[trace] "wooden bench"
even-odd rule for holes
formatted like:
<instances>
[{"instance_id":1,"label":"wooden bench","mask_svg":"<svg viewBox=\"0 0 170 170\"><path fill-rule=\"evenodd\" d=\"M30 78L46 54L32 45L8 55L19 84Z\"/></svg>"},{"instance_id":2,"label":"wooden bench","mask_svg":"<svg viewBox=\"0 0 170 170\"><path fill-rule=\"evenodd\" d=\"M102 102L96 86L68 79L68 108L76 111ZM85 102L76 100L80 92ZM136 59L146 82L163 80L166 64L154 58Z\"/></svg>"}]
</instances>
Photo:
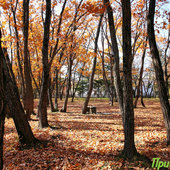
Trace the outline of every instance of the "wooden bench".
<instances>
[{"instance_id":1,"label":"wooden bench","mask_svg":"<svg viewBox=\"0 0 170 170\"><path fill-rule=\"evenodd\" d=\"M88 105L86 114L96 114L96 107L94 106L89 106Z\"/></svg>"}]
</instances>

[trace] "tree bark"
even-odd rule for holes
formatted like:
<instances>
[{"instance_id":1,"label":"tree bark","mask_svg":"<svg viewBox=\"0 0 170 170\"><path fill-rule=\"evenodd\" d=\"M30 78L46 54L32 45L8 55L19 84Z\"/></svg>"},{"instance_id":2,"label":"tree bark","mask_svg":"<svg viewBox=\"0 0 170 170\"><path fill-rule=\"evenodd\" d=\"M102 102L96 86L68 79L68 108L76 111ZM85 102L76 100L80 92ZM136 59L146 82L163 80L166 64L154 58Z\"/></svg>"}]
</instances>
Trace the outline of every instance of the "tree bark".
<instances>
[{"instance_id":1,"label":"tree bark","mask_svg":"<svg viewBox=\"0 0 170 170\"><path fill-rule=\"evenodd\" d=\"M101 14L98 26L95 40L95 45L94 43L95 47L94 52L95 56L93 61L93 65L92 72L90 79L89 87L86 99L84 103L83 109L82 110L82 114L86 114L87 110L87 108L91 95L93 88L93 84L95 72L97 60L97 52L98 42L100 30L101 24L102 24L103 14Z\"/></svg>"},{"instance_id":2,"label":"tree bark","mask_svg":"<svg viewBox=\"0 0 170 170\"><path fill-rule=\"evenodd\" d=\"M124 121L125 119L124 126L124 130L125 138L123 154L129 159L132 159L137 152L135 145L134 138L134 119L133 100L132 80L132 63L133 59L132 55L131 38L131 7L130 0L122 0L122 4L123 22L122 28L123 40L123 89L124 93L123 94L124 100L123 104L124 112Z\"/></svg>"},{"instance_id":3,"label":"tree bark","mask_svg":"<svg viewBox=\"0 0 170 170\"><path fill-rule=\"evenodd\" d=\"M22 144L32 145L37 142L32 132L31 128L29 124L26 116L24 110L20 101L19 94L18 90L12 70L7 63L10 60L6 58L9 56L7 55L5 56L2 49L1 45L0 46L0 58L2 61L3 65L4 83L4 102L9 106L10 112L13 118L18 134L19 138L19 142ZM1 41L0 43L1 44Z\"/></svg>"},{"instance_id":4,"label":"tree bark","mask_svg":"<svg viewBox=\"0 0 170 170\"><path fill-rule=\"evenodd\" d=\"M68 72L68 76L66 90L66 95L63 107L62 106L61 112L66 112L67 108L68 99L69 97L69 93L71 88L71 84L72 70L73 61L72 54L69 56Z\"/></svg>"},{"instance_id":5,"label":"tree bark","mask_svg":"<svg viewBox=\"0 0 170 170\"><path fill-rule=\"evenodd\" d=\"M54 103L53 105L52 96L52 90L53 92L51 82L51 78L49 78L49 84L48 93L48 97L51 109L51 112L55 112Z\"/></svg>"},{"instance_id":6,"label":"tree bark","mask_svg":"<svg viewBox=\"0 0 170 170\"><path fill-rule=\"evenodd\" d=\"M104 71L102 71L104 83L107 91L108 92L110 101L112 106L113 106L113 92L112 94L113 90L110 90L110 87L107 79L104 62L104 33L103 26L101 31L102 33L102 39L101 37L102 45L102 52L101 56L102 62L102 70Z\"/></svg>"},{"instance_id":7,"label":"tree bark","mask_svg":"<svg viewBox=\"0 0 170 170\"><path fill-rule=\"evenodd\" d=\"M4 113L5 107L4 102L2 98L0 96L0 170L4 169L3 168L3 143L4 131L5 117L5 111ZM0 89L0 95L2 95L2 91Z\"/></svg>"},{"instance_id":8,"label":"tree bark","mask_svg":"<svg viewBox=\"0 0 170 170\"><path fill-rule=\"evenodd\" d=\"M68 66L68 75L67 84L66 91L66 95L63 107L62 106L61 112L66 112L67 108L68 99L69 97L69 93L71 88L71 84L72 68L73 62L75 54L76 53L72 52L69 57ZM78 22L77 18L79 10L78 10L80 7L83 0L81 0L76 8L75 14L73 20L74 21L70 24L70 28L72 27L71 39L73 43L71 46L71 48L73 51L75 47L75 43L73 41L76 29L77 29L76 23ZM66 37L68 36L69 32L67 32Z\"/></svg>"},{"instance_id":9,"label":"tree bark","mask_svg":"<svg viewBox=\"0 0 170 170\"><path fill-rule=\"evenodd\" d=\"M107 8L108 20L109 24L110 36L111 36L112 52L111 56L112 58L113 64L114 78L115 88L118 100L120 110L122 114L123 120L123 125L124 123L124 119L123 102L123 93L120 77L119 60L119 53L117 41L116 36L116 31L114 22L113 13L112 6L111 8L110 1L108 0L103 0L104 2L104 4Z\"/></svg>"},{"instance_id":10,"label":"tree bark","mask_svg":"<svg viewBox=\"0 0 170 170\"><path fill-rule=\"evenodd\" d=\"M141 81L141 91L140 89L141 93L141 103L144 108L145 106L143 99L143 83Z\"/></svg>"},{"instance_id":11,"label":"tree bark","mask_svg":"<svg viewBox=\"0 0 170 170\"><path fill-rule=\"evenodd\" d=\"M168 73L168 57L167 53L169 48L170 40L170 29L169 27L168 35L168 39L167 46L165 50L165 54L164 58L165 66L164 70L165 78L165 83L168 96L169 99L169 81L170 75ZM169 14L169 18L170 20L170 16Z\"/></svg>"},{"instance_id":12,"label":"tree bark","mask_svg":"<svg viewBox=\"0 0 170 170\"><path fill-rule=\"evenodd\" d=\"M102 71L104 83L107 91L109 95L110 103L113 107L113 93L111 92L114 92L110 90L110 88L106 75L104 64L104 54L101 55L102 61L102 67L103 73Z\"/></svg>"},{"instance_id":13,"label":"tree bark","mask_svg":"<svg viewBox=\"0 0 170 170\"><path fill-rule=\"evenodd\" d=\"M15 9L13 6L12 11L13 15L13 19L15 26L14 24L15 35L17 40L16 42L17 58L19 69L19 73L21 77L22 91L22 97L24 108L25 106L25 93L26 95L25 82L23 72L22 66L21 63L20 51L19 36L17 28L16 15L16 10L18 2L17 0L16 2Z\"/></svg>"},{"instance_id":14,"label":"tree bark","mask_svg":"<svg viewBox=\"0 0 170 170\"><path fill-rule=\"evenodd\" d=\"M58 75L59 71L58 73L58 68L56 68L55 73L55 82L56 86L55 90L56 88L55 95L55 110L58 111L58 99L59 95L58 90Z\"/></svg>"},{"instance_id":15,"label":"tree bark","mask_svg":"<svg viewBox=\"0 0 170 170\"><path fill-rule=\"evenodd\" d=\"M144 66L144 62L146 50L147 42L146 42L142 57L142 61L141 65L140 74L139 80L137 88L137 93L136 98L134 104L134 108L138 107L137 106L137 102L140 95L140 88L142 83L142 79Z\"/></svg>"},{"instance_id":16,"label":"tree bark","mask_svg":"<svg viewBox=\"0 0 170 170\"><path fill-rule=\"evenodd\" d=\"M4 169L3 168L3 144L4 130L5 116L4 107L5 109L4 94L4 81L3 66L2 57L0 54L0 170ZM1 42L1 30L0 32L0 44ZM0 45L1 47L1 43Z\"/></svg>"},{"instance_id":17,"label":"tree bark","mask_svg":"<svg viewBox=\"0 0 170 170\"><path fill-rule=\"evenodd\" d=\"M149 41L150 49L152 57L152 60L156 76L157 86L158 84L159 95L161 106L161 107L163 114L165 125L167 132L167 145L170 145L170 107L168 99L168 95L166 90L166 86L165 84L163 71L160 59L159 53L156 42L155 38L154 25L154 21L155 7L156 1L154 0L150 0L149 6L149 10L147 18L147 29Z\"/></svg>"},{"instance_id":18,"label":"tree bark","mask_svg":"<svg viewBox=\"0 0 170 170\"><path fill-rule=\"evenodd\" d=\"M115 86L114 86L114 75L113 75L113 59L112 59L112 56L110 56L110 76L111 76L111 90L113 95L113 99L112 100L114 100L115 102L117 102L117 95L116 94ZM114 100L115 99L115 100Z\"/></svg>"},{"instance_id":19,"label":"tree bark","mask_svg":"<svg viewBox=\"0 0 170 170\"><path fill-rule=\"evenodd\" d=\"M66 76L62 84L60 82L59 95L61 101L63 98L63 96L65 85L67 79Z\"/></svg>"},{"instance_id":20,"label":"tree bark","mask_svg":"<svg viewBox=\"0 0 170 170\"><path fill-rule=\"evenodd\" d=\"M75 96L75 95L77 91L77 89L81 80L82 76L82 73L84 69L85 63L84 61L82 68L81 67L82 71L80 74L78 81L74 90L73 89L72 101L73 103Z\"/></svg>"},{"instance_id":21,"label":"tree bark","mask_svg":"<svg viewBox=\"0 0 170 170\"><path fill-rule=\"evenodd\" d=\"M115 87L119 104L119 107L122 114L122 118L124 129L125 140L124 145L124 149L122 154L129 159L133 158L133 156L137 153L134 141L134 120L133 101L132 80L132 62L133 60L131 42L131 15L130 0L122 0L123 23L122 29L123 39L123 81L124 79L123 85L123 89L122 91L122 86L120 78L119 59L119 54L116 36L116 32L114 22L113 16L113 12L109 0L104 0L104 5L108 6L107 7L108 19L111 38L112 48L112 54L114 61L113 60L114 66L113 65L114 73L114 79Z\"/></svg>"},{"instance_id":22,"label":"tree bark","mask_svg":"<svg viewBox=\"0 0 170 170\"><path fill-rule=\"evenodd\" d=\"M51 0L46 0L46 15L44 27L44 36L43 40L42 55L43 68L42 81L40 93L40 99L38 108L39 118L39 127L41 128L48 127L47 112L48 95L49 81L49 73L50 69L48 59L48 55L49 37L50 32L51 16Z\"/></svg>"},{"instance_id":23,"label":"tree bark","mask_svg":"<svg viewBox=\"0 0 170 170\"><path fill-rule=\"evenodd\" d=\"M28 38L29 22L29 0L23 0L23 22L24 26L23 27L24 43L24 72L26 88L25 100L25 107L27 118L30 119L31 115L32 114L33 114L34 97L33 92L31 76L30 71L30 67L29 57L28 52L29 54L28 47Z\"/></svg>"}]
</instances>

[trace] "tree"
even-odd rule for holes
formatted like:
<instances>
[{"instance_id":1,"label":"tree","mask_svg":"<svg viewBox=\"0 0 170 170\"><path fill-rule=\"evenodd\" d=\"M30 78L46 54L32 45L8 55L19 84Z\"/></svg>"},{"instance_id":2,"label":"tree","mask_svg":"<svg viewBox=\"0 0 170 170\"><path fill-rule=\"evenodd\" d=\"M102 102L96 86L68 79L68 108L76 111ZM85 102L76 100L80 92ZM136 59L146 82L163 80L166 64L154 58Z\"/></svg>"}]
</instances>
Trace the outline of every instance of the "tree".
<instances>
[{"instance_id":1,"label":"tree","mask_svg":"<svg viewBox=\"0 0 170 170\"><path fill-rule=\"evenodd\" d=\"M82 74L83 71L85 66L85 62L84 61L82 68L80 69L82 69L80 74L76 85L75 88L73 88L72 103L74 101L75 95L78 89L80 82L81 82Z\"/></svg>"},{"instance_id":2,"label":"tree","mask_svg":"<svg viewBox=\"0 0 170 170\"><path fill-rule=\"evenodd\" d=\"M109 30L111 38L111 58L113 65L114 76L114 80L115 88L118 100L120 111L121 109L122 116L124 116L123 105L123 93L122 86L120 78L120 74L119 61L119 53L117 40L116 35L116 31L114 21L113 15L113 11L109 0L104 0L104 6L106 6L106 8L108 16ZM122 119L124 120L124 118ZM124 123L124 121L122 122Z\"/></svg>"},{"instance_id":3,"label":"tree","mask_svg":"<svg viewBox=\"0 0 170 170\"><path fill-rule=\"evenodd\" d=\"M87 96L84 103L82 111L82 114L85 114L87 111L87 107L89 102L93 87L93 84L95 72L97 60L97 53L98 41L99 37L100 29L102 22L103 14L101 14L100 17L99 23L97 29L97 31L95 39L95 43L94 46L95 44L94 52L94 56L95 54L93 61L92 73L90 78L90 82L88 91Z\"/></svg>"},{"instance_id":4,"label":"tree","mask_svg":"<svg viewBox=\"0 0 170 170\"><path fill-rule=\"evenodd\" d=\"M137 102L140 95L140 89L142 85L142 79L144 67L144 62L146 51L147 41L146 39L145 45L143 46L145 46L143 51L142 58L141 67L140 71L138 84L137 87L137 93L136 98L134 104L134 108L138 107L137 106ZM142 95L141 97L141 102L142 100ZM146 106L144 105L143 105L144 107Z\"/></svg>"},{"instance_id":5,"label":"tree","mask_svg":"<svg viewBox=\"0 0 170 170\"><path fill-rule=\"evenodd\" d=\"M29 120L32 113L33 115L33 110L34 100L32 84L31 76L30 71L31 73L31 67L29 58L28 43L28 38L29 22L29 0L23 0L23 25L24 49L24 71L26 88L25 91L25 108L27 117Z\"/></svg>"},{"instance_id":6,"label":"tree","mask_svg":"<svg viewBox=\"0 0 170 170\"><path fill-rule=\"evenodd\" d=\"M75 35L75 31L77 30L76 22L78 21L77 16L78 18L78 12L81 5L83 1L84 0L81 0L79 4L77 5L79 6L76 6L75 14L73 20L71 24L72 29L70 30L72 31L70 37L72 43L70 49L71 52L69 56L68 63L68 76L66 90L66 95L65 99L64 104L61 110L62 112L66 112L67 108L68 99L69 97L69 93L71 88L71 84L72 70L73 61L75 57L76 53L74 52L73 51L76 45L76 44L73 40Z\"/></svg>"},{"instance_id":7,"label":"tree","mask_svg":"<svg viewBox=\"0 0 170 170\"><path fill-rule=\"evenodd\" d=\"M59 48L58 49L59 39L59 34L61 29L62 19L63 14L66 4L67 0L65 0L60 14L59 22L57 32L57 37L56 42L51 55L50 56L50 61L49 58L49 52L48 54L49 46L50 29L51 21L51 1L46 1L46 16L44 26L44 34L42 51L43 65L42 82L41 86L40 99L38 108L39 118L39 125L41 128L46 127L48 126L47 115L47 107L48 97L47 97L49 85L49 80L50 72L53 61L54 58L61 47Z\"/></svg>"},{"instance_id":8,"label":"tree","mask_svg":"<svg viewBox=\"0 0 170 170\"><path fill-rule=\"evenodd\" d=\"M113 106L113 102L114 94L113 96L114 90L114 88L113 85L114 87L113 83L114 85L113 80L114 82L113 77L112 73L113 75L112 64L112 60L110 64L111 79L111 88L110 88L108 80L106 74L105 68L104 57L105 57L104 50L104 29L102 26L102 32L101 30L102 34L102 39L101 37L102 45L102 52L101 56L102 62L102 71L104 83L107 91L108 92L111 105Z\"/></svg>"},{"instance_id":9,"label":"tree","mask_svg":"<svg viewBox=\"0 0 170 170\"><path fill-rule=\"evenodd\" d=\"M17 55L17 59L19 70L19 74L21 78L21 84L22 84L21 86L22 90L21 95L22 93L22 97L24 108L25 106L25 94L26 96L25 82L24 78L22 64L21 65L21 60L20 45L19 32L17 28L17 23L16 12L18 4L18 1L16 1L15 6L11 7L11 10L13 15L14 29L16 40L16 47Z\"/></svg>"},{"instance_id":10,"label":"tree","mask_svg":"<svg viewBox=\"0 0 170 170\"><path fill-rule=\"evenodd\" d=\"M170 107L168 99L168 96L164 79L164 76L162 67L160 59L159 53L156 42L155 38L154 25L154 20L155 8L156 0L150 0L149 5L149 9L147 19L147 28L149 43L152 60L156 76L156 79L159 92L159 96L164 119L166 129L167 133L167 145L170 145Z\"/></svg>"},{"instance_id":11,"label":"tree","mask_svg":"<svg viewBox=\"0 0 170 170\"><path fill-rule=\"evenodd\" d=\"M108 19L110 32L112 49L112 56L114 60L114 78L115 86L119 104L120 112L121 110L123 124L124 128L124 134L125 138L124 147L122 154L129 159L132 159L137 153L134 140L134 116L133 103L132 82L132 64L133 60L131 42L131 7L130 0L122 0L121 2L122 6L123 20L122 30L123 38L123 88L122 90L122 86L120 78L119 59L119 54L116 36L116 31L114 23L113 14L113 12L109 0L104 0L104 4L107 8Z\"/></svg>"},{"instance_id":12,"label":"tree","mask_svg":"<svg viewBox=\"0 0 170 170\"><path fill-rule=\"evenodd\" d=\"M135 154L136 156L137 151L135 146L134 137L134 119L133 100L132 81L132 65L133 59L132 55L131 38L131 5L130 0L122 0L122 4L123 22L122 28L123 40L123 95L124 93L123 97L124 121L124 128L125 140L123 154L129 158L133 158Z\"/></svg>"},{"instance_id":13,"label":"tree","mask_svg":"<svg viewBox=\"0 0 170 170\"><path fill-rule=\"evenodd\" d=\"M68 98L69 98L69 94L71 87L71 78L72 72L73 58L74 58L73 54L70 54L68 61L68 75L67 82L66 91L66 95L63 107L62 106L61 112L66 112L67 108Z\"/></svg>"},{"instance_id":14,"label":"tree","mask_svg":"<svg viewBox=\"0 0 170 170\"><path fill-rule=\"evenodd\" d=\"M44 36L43 41L42 54L43 72L42 77L42 81L40 95L40 99L38 108L39 120L39 124L40 128L48 127L47 112L48 93L49 83L49 74L50 68L48 59L48 55L49 39L50 30L51 18L51 0L46 0L46 16L44 26Z\"/></svg>"},{"instance_id":15,"label":"tree","mask_svg":"<svg viewBox=\"0 0 170 170\"><path fill-rule=\"evenodd\" d=\"M0 132L1 130L0 137L0 148L1 156L0 160L1 168L3 164L2 159L3 149L2 151L3 143L4 124L5 116L5 106L8 105L11 114L15 124L17 132L18 132L19 140L20 144L25 145L23 144L30 145L34 145L37 141L33 134L30 126L26 116L24 110L20 101L17 85L16 84L14 75L10 64L11 64L8 57L6 49L2 49L1 42L1 29L0 32L0 95L0 122Z\"/></svg>"},{"instance_id":16,"label":"tree","mask_svg":"<svg viewBox=\"0 0 170 170\"><path fill-rule=\"evenodd\" d=\"M7 54L1 47L0 52L0 54L3 60L3 70L5 79L4 84L4 93L5 98L4 100L8 106L13 119L18 133L19 139L19 141L21 144L34 145L37 141L34 136L32 132L31 128L28 121L21 103L20 100L19 94L15 79L13 72L11 68L9 59Z\"/></svg>"}]
</instances>

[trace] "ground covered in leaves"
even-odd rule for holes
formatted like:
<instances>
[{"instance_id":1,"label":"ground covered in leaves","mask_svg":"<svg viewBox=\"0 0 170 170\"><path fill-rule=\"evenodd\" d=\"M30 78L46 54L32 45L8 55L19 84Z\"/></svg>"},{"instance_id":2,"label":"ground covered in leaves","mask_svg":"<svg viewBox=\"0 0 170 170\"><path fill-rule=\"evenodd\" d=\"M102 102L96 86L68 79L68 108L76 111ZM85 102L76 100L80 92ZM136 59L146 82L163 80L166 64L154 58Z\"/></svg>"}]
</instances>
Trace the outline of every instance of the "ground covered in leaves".
<instances>
[{"instance_id":1,"label":"ground covered in leaves","mask_svg":"<svg viewBox=\"0 0 170 170\"><path fill-rule=\"evenodd\" d=\"M63 169L61 170L70 169L114 169L152 169L150 164L144 161L138 160L131 162L126 161L118 156L123 148L124 137L121 116L118 108L118 104L114 102L114 106L110 106L108 99L92 99L89 104L97 107L97 114L81 115L81 109L83 104L83 100L77 99L73 102L68 102L68 112L64 113L56 112L52 113L48 109L48 117L49 123L52 128L38 129L38 121L35 115L30 122L33 132L36 138L45 142L34 148L20 149L18 141L18 137L12 119L6 119L5 127L4 150L4 169L12 169L10 170L19 169ZM139 153L148 157L152 162L152 158L160 157L162 161L168 161L170 155L168 155L170 150L166 145L166 133L163 118L158 99L145 99L146 109L139 105L135 110L135 139L136 147ZM63 101L59 101L59 108L62 108ZM37 107L37 100L35 103L35 112Z\"/></svg>"}]
</instances>

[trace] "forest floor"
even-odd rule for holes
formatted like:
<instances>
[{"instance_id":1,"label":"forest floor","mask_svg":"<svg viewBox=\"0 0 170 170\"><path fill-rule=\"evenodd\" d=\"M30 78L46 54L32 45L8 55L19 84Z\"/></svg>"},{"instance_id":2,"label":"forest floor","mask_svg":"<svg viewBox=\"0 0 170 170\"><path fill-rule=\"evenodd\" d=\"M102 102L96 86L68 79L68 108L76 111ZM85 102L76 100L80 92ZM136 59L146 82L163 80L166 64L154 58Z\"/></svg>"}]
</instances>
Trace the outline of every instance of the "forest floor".
<instances>
[{"instance_id":1,"label":"forest floor","mask_svg":"<svg viewBox=\"0 0 170 170\"><path fill-rule=\"evenodd\" d=\"M83 104L83 100L77 99L73 102L68 102L68 112L66 113L57 112L51 113L50 107L48 111L48 117L49 123L52 128L48 127L43 129L38 129L38 120L36 116L32 116L32 120L30 122L33 132L36 138L43 141L48 141L45 146L44 144L34 148L21 149L19 146L17 133L12 119L6 119L5 126L4 151L4 170L9 169L13 170L18 169L28 170L45 169L59 169L63 170L70 169L82 169L86 170L93 169L100 169L104 170L111 169L152 169L150 164L144 161L140 160L129 162L118 156L123 148L124 139L121 115L120 115L117 102L113 104L115 105L110 107L108 99L92 99L89 104L97 107L97 114L90 114L82 115L81 111ZM170 155L169 156L170 150L166 145L166 132L163 120L163 117L158 99L144 99L146 107L145 109L139 104L135 111L135 142L137 150L139 153L148 157L152 162L152 158L161 158L162 161L169 161ZM61 109L63 101L59 101L59 108ZM35 102L35 113L37 110L37 99Z\"/></svg>"}]
</instances>

